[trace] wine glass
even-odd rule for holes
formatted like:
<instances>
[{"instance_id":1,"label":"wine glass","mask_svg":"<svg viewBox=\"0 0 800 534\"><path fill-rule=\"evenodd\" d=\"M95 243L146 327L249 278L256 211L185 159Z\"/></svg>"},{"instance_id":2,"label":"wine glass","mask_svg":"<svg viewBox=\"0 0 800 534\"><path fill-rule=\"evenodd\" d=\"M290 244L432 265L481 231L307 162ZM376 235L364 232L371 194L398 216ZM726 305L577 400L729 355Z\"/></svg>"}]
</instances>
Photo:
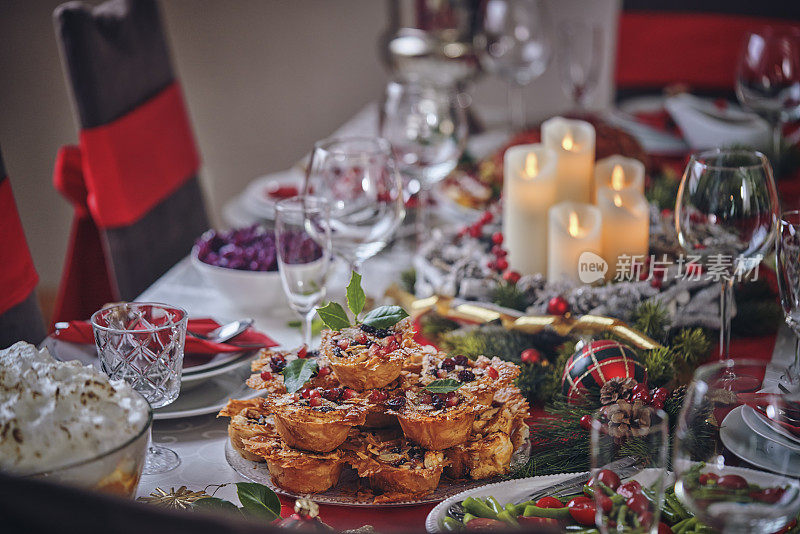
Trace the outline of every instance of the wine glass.
<instances>
[{"instance_id":1,"label":"wine glass","mask_svg":"<svg viewBox=\"0 0 800 534\"><path fill-rule=\"evenodd\" d=\"M585 110L590 94L596 89L601 71L604 36L602 25L575 19L562 22L558 27L557 43L558 41L559 70L562 87L567 96L571 98L578 111Z\"/></svg>"},{"instance_id":2,"label":"wine glass","mask_svg":"<svg viewBox=\"0 0 800 534\"><path fill-rule=\"evenodd\" d=\"M277 246L277 260L283 288L290 306L302 319L301 325L303 342L306 347L311 347L311 323L317 307L326 296L326 283L331 264L331 250L330 211L329 202L325 199L309 196L298 196L276 202L275 234Z\"/></svg>"},{"instance_id":3,"label":"wine glass","mask_svg":"<svg viewBox=\"0 0 800 534\"><path fill-rule=\"evenodd\" d=\"M550 19L544 0L488 0L485 8L481 32L475 37L475 45L483 68L505 79L508 83L510 125L514 131L522 130L526 125L526 117L523 88L545 71L551 58Z\"/></svg>"},{"instance_id":4,"label":"wine glass","mask_svg":"<svg viewBox=\"0 0 800 534\"><path fill-rule=\"evenodd\" d=\"M689 258L695 258L704 264L708 275L721 282L721 295L720 360L730 358L730 327L733 283L755 267L772 245L777 227L779 204L771 167L766 157L761 152L742 150L721 150L717 149L692 155L682 178L676 201L675 221L679 242ZM745 387L744 381L736 387Z\"/></svg>"},{"instance_id":5,"label":"wine glass","mask_svg":"<svg viewBox=\"0 0 800 534\"><path fill-rule=\"evenodd\" d=\"M779 169L781 150L782 127L785 122L800 119L800 31L796 28L779 29L772 27L767 27L759 31L748 33L739 59L735 89L739 103L760 115L771 124L773 132L773 165Z\"/></svg>"},{"instance_id":6,"label":"wine glass","mask_svg":"<svg viewBox=\"0 0 800 534\"><path fill-rule=\"evenodd\" d=\"M781 213L780 226L776 241L777 257L777 271L781 302L787 324L795 334L795 353L793 363L787 368L784 378L792 383L800 382L800 210L792 210Z\"/></svg>"},{"instance_id":7,"label":"wine glass","mask_svg":"<svg viewBox=\"0 0 800 534\"><path fill-rule=\"evenodd\" d=\"M595 523L603 534L610 532L646 532L657 533L667 480L669 429L667 413L640 402L621 399L615 403L603 407L593 415L590 441L592 488L596 509Z\"/></svg>"},{"instance_id":8,"label":"wine glass","mask_svg":"<svg viewBox=\"0 0 800 534\"><path fill-rule=\"evenodd\" d=\"M148 401L153 410L175 402L180 392L188 314L181 308L165 304L153 303L124 303L103 308L92 315L91 322L102 371L112 379L125 381ZM172 449L150 443L143 468L143 474L155 474L167 472L180 465L180 458Z\"/></svg>"},{"instance_id":9,"label":"wine glass","mask_svg":"<svg viewBox=\"0 0 800 534\"><path fill-rule=\"evenodd\" d=\"M457 89L451 86L436 86L410 82L405 83L389 82L380 113L380 135L391 143L406 185L406 197L418 193L420 207L417 219L417 236L422 236L427 228L427 207L429 194L432 187L447 176L456 166L465 146L468 133L467 120L464 107L459 102Z\"/></svg>"},{"instance_id":10,"label":"wine glass","mask_svg":"<svg viewBox=\"0 0 800 534\"><path fill-rule=\"evenodd\" d=\"M792 436L797 431L798 395L783 393L778 385L779 375L783 370L764 361L750 360L729 360L703 365L697 369L687 391L677 423L673 447L673 466L676 478L675 495L701 522L724 532L777 532L793 520L800 510L800 483L798 479L796 452L786 446L765 437L783 438L782 433ZM734 393L728 388L731 376L758 376L760 392L756 393ZM763 467L764 471L737 467L742 460ZM790 443L797 439L784 438Z\"/></svg>"},{"instance_id":11,"label":"wine glass","mask_svg":"<svg viewBox=\"0 0 800 534\"><path fill-rule=\"evenodd\" d=\"M306 175L305 192L328 200L330 207L330 229L333 252L346 260L353 271L359 272L364 261L382 250L394 234L404 217L404 208L402 184L390 143L384 139L375 137L352 137L325 140L317 143L314 148Z\"/></svg>"}]
</instances>

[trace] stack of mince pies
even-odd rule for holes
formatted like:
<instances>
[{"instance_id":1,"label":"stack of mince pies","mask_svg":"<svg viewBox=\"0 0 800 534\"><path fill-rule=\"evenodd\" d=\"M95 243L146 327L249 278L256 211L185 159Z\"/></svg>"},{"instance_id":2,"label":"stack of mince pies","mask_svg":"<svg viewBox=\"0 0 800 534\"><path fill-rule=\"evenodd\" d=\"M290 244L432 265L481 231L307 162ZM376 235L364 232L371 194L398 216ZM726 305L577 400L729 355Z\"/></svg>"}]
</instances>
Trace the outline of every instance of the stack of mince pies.
<instances>
[{"instance_id":1,"label":"stack of mince pies","mask_svg":"<svg viewBox=\"0 0 800 534\"><path fill-rule=\"evenodd\" d=\"M319 354L306 353L305 349L287 352L264 350L252 365L254 373L247 382L250 387L268 392L265 398L231 401L218 415L230 417L229 432L231 444L246 460L264 461L276 486L295 494L321 493L337 485L344 465L352 466L377 504L420 499L434 491L443 476L453 479L484 479L508 473L513 452L527 439L526 419L529 406L513 382L520 372L516 365L498 358L451 356L415 342L412 323L408 317L385 329L362 324L323 332ZM300 387L295 374L287 379L286 367L299 368L295 360L304 358L314 369Z\"/></svg>"}]
</instances>

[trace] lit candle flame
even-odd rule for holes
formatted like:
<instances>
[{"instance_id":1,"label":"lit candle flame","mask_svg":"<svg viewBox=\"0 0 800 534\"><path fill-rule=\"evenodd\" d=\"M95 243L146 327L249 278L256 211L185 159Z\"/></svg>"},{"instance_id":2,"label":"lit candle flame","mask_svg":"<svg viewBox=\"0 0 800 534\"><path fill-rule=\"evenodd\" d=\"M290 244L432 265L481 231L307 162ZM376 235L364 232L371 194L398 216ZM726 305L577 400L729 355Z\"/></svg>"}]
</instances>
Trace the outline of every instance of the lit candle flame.
<instances>
[{"instance_id":1,"label":"lit candle flame","mask_svg":"<svg viewBox=\"0 0 800 534\"><path fill-rule=\"evenodd\" d=\"M537 157L535 153L532 152L527 155L525 162L525 178L533 178L538 175L538 161Z\"/></svg>"},{"instance_id":2,"label":"lit candle flame","mask_svg":"<svg viewBox=\"0 0 800 534\"><path fill-rule=\"evenodd\" d=\"M579 222L577 213L573 211L569 214L568 233L573 237L577 237L580 232Z\"/></svg>"},{"instance_id":3,"label":"lit candle flame","mask_svg":"<svg viewBox=\"0 0 800 534\"><path fill-rule=\"evenodd\" d=\"M621 196L619 194L615 194L613 198L613 201L616 207L622 207L622 203L623 204Z\"/></svg>"},{"instance_id":4,"label":"lit candle flame","mask_svg":"<svg viewBox=\"0 0 800 534\"><path fill-rule=\"evenodd\" d=\"M571 151L574 149L574 145L575 145L573 137L571 132L567 132L566 136L563 138L562 142L562 146L564 150Z\"/></svg>"},{"instance_id":5,"label":"lit candle flame","mask_svg":"<svg viewBox=\"0 0 800 534\"><path fill-rule=\"evenodd\" d=\"M611 185L613 190L619 191L623 189L624 185L624 171L620 164L616 164L613 168L611 175Z\"/></svg>"}]
</instances>

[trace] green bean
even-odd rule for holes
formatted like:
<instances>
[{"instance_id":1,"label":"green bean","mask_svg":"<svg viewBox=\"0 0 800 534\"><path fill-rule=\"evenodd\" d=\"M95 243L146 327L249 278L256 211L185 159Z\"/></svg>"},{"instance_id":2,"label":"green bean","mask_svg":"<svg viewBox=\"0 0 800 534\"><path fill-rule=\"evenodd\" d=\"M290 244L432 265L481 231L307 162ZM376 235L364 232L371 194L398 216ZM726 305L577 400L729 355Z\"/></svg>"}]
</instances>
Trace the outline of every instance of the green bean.
<instances>
[{"instance_id":1,"label":"green bean","mask_svg":"<svg viewBox=\"0 0 800 534\"><path fill-rule=\"evenodd\" d=\"M557 508L543 508L531 505L525 507L523 515L526 517L539 517L548 518L565 519L570 517L569 510L567 507Z\"/></svg>"},{"instance_id":2,"label":"green bean","mask_svg":"<svg viewBox=\"0 0 800 534\"><path fill-rule=\"evenodd\" d=\"M595 483L600 486L603 490L608 496L612 497L617 494L614 490L600 481L596 479Z\"/></svg>"},{"instance_id":3,"label":"green bean","mask_svg":"<svg viewBox=\"0 0 800 534\"><path fill-rule=\"evenodd\" d=\"M665 502L669 504L670 506L681 519L685 519L691 517L692 515L680 502L675 495L665 495Z\"/></svg>"},{"instance_id":4,"label":"green bean","mask_svg":"<svg viewBox=\"0 0 800 534\"><path fill-rule=\"evenodd\" d=\"M466 513L462 521L463 524L466 525L473 519L474 519L478 518L474 515L470 513Z\"/></svg>"},{"instance_id":5,"label":"green bean","mask_svg":"<svg viewBox=\"0 0 800 534\"><path fill-rule=\"evenodd\" d=\"M627 505L622 505L617 513L617 524L620 525L624 525L625 523L625 516L628 509Z\"/></svg>"},{"instance_id":6,"label":"green bean","mask_svg":"<svg viewBox=\"0 0 800 534\"><path fill-rule=\"evenodd\" d=\"M695 518L687 518L677 523L671 527L673 534L683 534L689 531L689 527L693 522Z\"/></svg>"},{"instance_id":7,"label":"green bean","mask_svg":"<svg viewBox=\"0 0 800 534\"><path fill-rule=\"evenodd\" d=\"M462 503L462 507L468 512L478 517L496 519L497 515L495 511L490 508L485 502L472 497L467 497Z\"/></svg>"},{"instance_id":8,"label":"green bean","mask_svg":"<svg viewBox=\"0 0 800 534\"><path fill-rule=\"evenodd\" d=\"M498 502L496 498L492 496L488 496L485 500L488 506L497 514L503 511L502 505Z\"/></svg>"},{"instance_id":9,"label":"green bean","mask_svg":"<svg viewBox=\"0 0 800 534\"><path fill-rule=\"evenodd\" d=\"M521 515L523 510L518 510L517 506L512 503L508 503L504 506L504 510L507 511L514 517Z\"/></svg>"},{"instance_id":10,"label":"green bean","mask_svg":"<svg viewBox=\"0 0 800 534\"><path fill-rule=\"evenodd\" d=\"M497 514L497 518L512 527L515 528L519 527L519 524L515 517L511 515L508 511L503 510Z\"/></svg>"},{"instance_id":11,"label":"green bean","mask_svg":"<svg viewBox=\"0 0 800 534\"><path fill-rule=\"evenodd\" d=\"M445 531L455 531L459 530L463 527L462 523L451 517L447 516L442 519L442 526Z\"/></svg>"}]
</instances>

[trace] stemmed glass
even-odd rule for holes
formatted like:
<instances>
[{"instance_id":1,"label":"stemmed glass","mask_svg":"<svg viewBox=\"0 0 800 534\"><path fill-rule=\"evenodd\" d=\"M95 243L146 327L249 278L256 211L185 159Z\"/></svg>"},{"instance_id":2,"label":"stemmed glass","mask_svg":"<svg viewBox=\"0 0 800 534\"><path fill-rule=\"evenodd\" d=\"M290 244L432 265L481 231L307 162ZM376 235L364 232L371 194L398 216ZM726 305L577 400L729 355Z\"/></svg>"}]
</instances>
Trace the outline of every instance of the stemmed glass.
<instances>
[{"instance_id":1,"label":"stemmed glass","mask_svg":"<svg viewBox=\"0 0 800 534\"><path fill-rule=\"evenodd\" d=\"M526 117L523 88L546 70L551 57L550 18L543 0L488 0L485 9L481 32L475 37L475 45L482 67L508 81L510 124L514 131L522 130L526 125Z\"/></svg>"},{"instance_id":2,"label":"stemmed glass","mask_svg":"<svg viewBox=\"0 0 800 534\"><path fill-rule=\"evenodd\" d=\"M598 83L602 65L602 58L604 38L603 29L600 24L579 20L569 20L561 23L558 27L557 40L558 44L559 70L562 87L567 96L571 98L577 110L581 111L585 109L590 95L595 89Z\"/></svg>"},{"instance_id":3,"label":"stemmed glass","mask_svg":"<svg viewBox=\"0 0 800 534\"><path fill-rule=\"evenodd\" d=\"M687 391L675 432L673 468L676 476L675 494L701 522L724 532L777 532L793 520L800 510L800 483L797 479L796 454L791 448L767 439L763 435L782 437L778 432L790 434L797 431L798 399L796 395L782 393L778 385L778 377L783 370L760 360L728 360L704 365L697 369ZM730 376L758 377L758 393L734 393L729 390ZM736 467L742 462L734 455L772 472Z\"/></svg>"},{"instance_id":4,"label":"stemmed glass","mask_svg":"<svg viewBox=\"0 0 800 534\"><path fill-rule=\"evenodd\" d=\"M735 91L741 104L759 114L772 125L773 135L773 166L779 168L781 151L782 127L784 123L800 118L800 30L795 28L785 29L767 27L760 31L748 33L739 59Z\"/></svg>"},{"instance_id":5,"label":"stemmed glass","mask_svg":"<svg viewBox=\"0 0 800 534\"><path fill-rule=\"evenodd\" d=\"M793 362L787 369L783 378L793 383L800 381L800 210L792 210L781 213L780 226L776 241L777 257L777 271L781 302L787 324L795 334L795 353Z\"/></svg>"},{"instance_id":6,"label":"stemmed glass","mask_svg":"<svg viewBox=\"0 0 800 534\"><path fill-rule=\"evenodd\" d=\"M188 316L186 310L165 304L151 303L125 303L104 308L94 313L91 318L96 346L102 369L111 379L124 380L150 403L151 408L156 409L172 403L177 399L180 390ZM180 458L173 450L150 443L143 470L143 474L157 474L171 470L180 465Z\"/></svg>"},{"instance_id":7,"label":"stemmed glass","mask_svg":"<svg viewBox=\"0 0 800 534\"><path fill-rule=\"evenodd\" d=\"M465 146L468 133L467 119L464 107L460 104L456 87L426 85L412 82L403 83L391 82L387 86L385 97L381 107L379 128L381 136L391 143L406 185L407 197L417 193L420 207L417 221L418 237L424 233L419 230L427 228L427 208L429 193L433 186L447 176L456 166Z\"/></svg>"},{"instance_id":8,"label":"stemmed glass","mask_svg":"<svg viewBox=\"0 0 800 534\"><path fill-rule=\"evenodd\" d=\"M772 245L777 227L779 204L771 167L766 157L761 152L741 150L721 150L717 149L692 155L684 173L676 199L675 222L679 241L690 260L698 260L705 265L707 275L721 282L721 295L720 360L730 358L730 327L733 284L755 268ZM746 387L742 380L735 388Z\"/></svg>"},{"instance_id":9,"label":"stemmed glass","mask_svg":"<svg viewBox=\"0 0 800 534\"><path fill-rule=\"evenodd\" d=\"M668 417L665 412L643 404L639 401L631 402L620 399L617 403L605 406L595 413L592 420L590 441L592 488L596 509L595 523L603 534L611 532L658 532L659 519L667 480L669 433ZM612 496L616 501L620 482L625 485L625 490L630 488L632 495L620 490L624 497L620 503L613 505ZM638 484L627 484L628 480L634 480ZM630 451L637 451L637 456L632 456ZM606 472L612 470L613 476Z\"/></svg>"},{"instance_id":10,"label":"stemmed glass","mask_svg":"<svg viewBox=\"0 0 800 534\"><path fill-rule=\"evenodd\" d=\"M324 299L326 292L326 283L331 264L331 253L330 208L327 199L309 196L301 196L282 200L276 203L275 234L277 246L277 260L283 288L291 308L302 317L302 338L306 347L311 347L311 324L316 308Z\"/></svg>"},{"instance_id":11,"label":"stemmed glass","mask_svg":"<svg viewBox=\"0 0 800 534\"><path fill-rule=\"evenodd\" d=\"M306 176L305 193L327 199L330 207L330 233L333 251L347 261L353 271L359 272L364 261L382 250L394 234L404 217L404 208L402 184L390 143L383 138L353 137L324 140L315 145Z\"/></svg>"}]
</instances>

